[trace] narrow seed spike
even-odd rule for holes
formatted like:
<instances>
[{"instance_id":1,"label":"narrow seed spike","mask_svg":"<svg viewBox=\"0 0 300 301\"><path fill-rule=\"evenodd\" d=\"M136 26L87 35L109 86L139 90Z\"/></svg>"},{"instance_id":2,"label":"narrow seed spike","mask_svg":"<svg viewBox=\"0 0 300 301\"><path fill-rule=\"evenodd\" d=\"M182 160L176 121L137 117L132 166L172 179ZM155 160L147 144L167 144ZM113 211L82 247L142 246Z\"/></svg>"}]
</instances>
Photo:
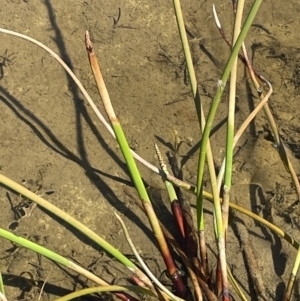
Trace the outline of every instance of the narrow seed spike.
<instances>
[{"instance_id":1,"label":"narrow seed spike","mask_svg":"<svg viewBox=\"0 0 300 301\"><path fill-rule=\"evenodd\" d=\"M89 53L93 53L93 47L91 42L90 37L88 30L86 30L85 35L85 41L86 49L88 52Z\"/></svg>"},{"instance_id":2,"label":"narrow seed spike","mask_svg":"<svg viewBox=\"0 0 300 301\"><path fill-rule=\"evenodd\" d=\"M158 157L158 160L162 170L167 174L168 174L167 167L162 156L157 144L155 143L154 145L157 157Z\"/></svg>"},{"instance_id":3,"label":"narrow seed spike","mask_svg":"<svg viewBox=\"0 0 300 301\"><path fill-rule=\"evenodd\" d=\"M214 3L213 6L213 12L215 21L218 28L221 29L221 27L222 29L221 24L218 17L215 7Z\"/></svg>"},{"instance_id":4,"label":"narrow seed spike","mask_svg":"<svg viewBox=\"0 0 300 301\"><path fill-rule=\"evenodd\" d=\"M162 156L157 144L155 142L154 145L157 157L158 157L159 163L163 160L162 157Z\"/></svg>"}]
</instances>

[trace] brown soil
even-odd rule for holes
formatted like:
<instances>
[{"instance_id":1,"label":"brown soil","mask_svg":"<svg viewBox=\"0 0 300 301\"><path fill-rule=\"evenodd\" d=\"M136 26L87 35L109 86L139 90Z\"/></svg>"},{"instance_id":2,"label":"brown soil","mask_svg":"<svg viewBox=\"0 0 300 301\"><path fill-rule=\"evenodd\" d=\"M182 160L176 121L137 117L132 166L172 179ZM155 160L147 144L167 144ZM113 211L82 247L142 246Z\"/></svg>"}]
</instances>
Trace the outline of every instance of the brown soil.
<instances>
[{"instance_id":1,"label":"brown soil","mask_svg":"<svg viewBox=\"0 0 300 301\"><path fill-rule=\"evenodd\" d=\"M33 44L1 33L0 54L0 68L3 75L0 82L1 154L1 173L35 191L42 184L39 194L89 227L126 254L132 254L113 212L122 214L137 247L151 269L158 276L163 272L164 267L148 223L142 213L124 192L125 187L133 189L118 145L97 118L71 79L52 57ZM175 130L190 144L183 144L179 151L184 159L184 178L194 184L200 133L193 102L185 73L184 60L171 1L92 1L51 1L13 0L1 2L1 26L26 34L42 42L58 53L74 71L97 104L103 110L89 66L83 40L85 29L90 31L110 95L131 146L142 156L157 166L152 143L157 142L164 154L172 142L171 131ZM269 102L297 173L300 174L300 118L299 110L300 62L299 47L300 1L280 1L264 0L246 42L253 64L272 82L274 93ZM296 239L299 235L299 205L295 205L297 198L291 179L281 162L273 143L266 117L261 112L243 136L236 153L233 180L233 201L262 214ZM0 270L3 274L8 300L36 300L44 280L48 277L41 300L55 300L60 296L91 283L69 271L24 249L14 250L8 241L0 240ZM126 275L120 265L82 235L43 210L37 208L31 216L22 218L15 232L75 260L109 282L124 283ZM230 51L220 37L212 18L212 1L182 1L185 21L194 34L190 41L202 99L206 113L217 88L217 82ZM296 253L292 247L265 228L243 217L258 257L258 262L269 299L281 300ZM228 240L228 262L240 284L250 299L255 299L240 245L234 232L230 228ZM240 62L236 122L238 127L258 101ZM227 87L213 127L212 146L218 166L223 158L226 126ZM142 176L151 187L151 194L159 206L165 221L170 219L161 200L167 204L165 191L161 179L141 165ZM8 199L16 206L20 201L20 197L1 188L1 227L7 229L15 217ZM230 32L233 20L230 4L217 0L215 4L225 31ZM209 246L214 246L213 228L207 226L206 234ZM211 207L208 206L207 217L211 224ZM120 8L121 14L119 21L115 24ZM88 296L83 300L98 300ZM53 190L54 194L46 195L48 190ZM194 198L189 195L190 201L194 205ZM273 210L266 209L269 202ZM37 286L32 286L31 276ZM296 288L295 299L299 299Z\"/></svg>"}]
</instances>

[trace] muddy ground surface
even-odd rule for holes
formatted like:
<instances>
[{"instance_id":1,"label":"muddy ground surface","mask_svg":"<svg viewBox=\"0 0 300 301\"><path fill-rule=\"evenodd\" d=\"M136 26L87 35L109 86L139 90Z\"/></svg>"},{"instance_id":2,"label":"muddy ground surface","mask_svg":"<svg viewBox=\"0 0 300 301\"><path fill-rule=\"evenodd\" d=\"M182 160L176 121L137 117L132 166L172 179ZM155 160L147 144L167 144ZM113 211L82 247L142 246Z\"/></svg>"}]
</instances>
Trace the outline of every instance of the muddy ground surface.
<instances>
[{"instance_id":1,"label":"muddy ground surface","mask_svg":"<svg viewBox=\"0 0 300 301\"><path fill-rule=\"evenodd\" d=\"M30 42L1 33L0 56L1 173L35 192L89 227L130 257L131 252L113 212L121 213L138 249L156 276L165 271L157 246L144 215L124 192L124 187L134 192L118 145L98 119L72 80L55 60L43 50ZM90 31L94 45L113 104L132 148L146 159L157 166L153 144L158 143L163 154L170 150L173 140L171 133L174 129L185 142L178 152L182 159L185 180L195 184L199 140L201 136L189 85L173 10L172 1L153 0L109 1L64 1L2 0L0 18L2 27L25 34L42 42L56 52L73 70L103 113L103 108L91 73L84 45L84 33L86 29ZM273 84L274 92L269 102L296 172L300 174L300 56L299 52L300 2L265 0L246 40L247 48L254 65ZM275 148L268 121L262 111L251 125L241 139L236 150L233 178L233 201L269 219L295 238L299 240L300 208L291 178L285 169ZM77 262L111 283L125 283L126 273L120 265L80 233L38 207L28 216L20 218L11 210L23 201L19 196L2 187L0 191L1 206L0 225L51 249ZM43 283L47 279L40 300L54 300L69 292L92 284L76 274L24 249L17 249L4 239L0 242L0 266L9 300L37 300ZM207 112L230 50L220 37L212 17L212 1L181 1L185 20L190 30L189 35L202 101ZM295 249L267 229L240 215L246 224L256 253L269 300L281 300L296 253ZM249 299L255 299L240 245L234 231L230 227L228 241L228 263ZM236 127L240 125L258 101L243 65L239 62L238 95L236 113ZM170 220L169 206L161 179L143 166L139 166L162 221L167 224ZM216 165L220 166L224 153L228 88L227 86L214 123L212 144ZM230 35L233 19L230 1L215 0L215 4L225 31ZM207 205L207 243L215 250L211 206ZM299 299L298 283L294 295L295 300ZM98 300L96 296L80 300ZM195 203L194 198L188 194L191 204ZM246 12L251 5L246 0ZM19 224L10 224L17 219Z\"/></svg>"}]
</instances>

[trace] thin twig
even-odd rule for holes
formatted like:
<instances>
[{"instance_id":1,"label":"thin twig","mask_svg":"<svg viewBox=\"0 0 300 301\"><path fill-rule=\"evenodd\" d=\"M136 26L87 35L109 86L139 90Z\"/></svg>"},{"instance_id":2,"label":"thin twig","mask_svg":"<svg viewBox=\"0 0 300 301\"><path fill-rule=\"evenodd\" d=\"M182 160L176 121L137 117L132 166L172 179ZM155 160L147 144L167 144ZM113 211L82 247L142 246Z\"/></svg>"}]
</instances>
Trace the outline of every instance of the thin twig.
<instances>
[{"instance_id":1,"label":"thin twig","mask_svg":"<svg viewBox=\"0 0 300 301\"><path fill-rule=\"evenodd\" d=\"M46 275L46 279L44 281L42 286L38 297L38 301L40 301L43 293L44 288L47 282L52 271L52 267L51 269L47 276Z\"/></svg>"},{"instance_id":2,"label":"thin twig","mask_svg":"<svg viewBox=\"0 0 300 301\"><path fill-rule=\"evenodd\" d=\"M172 300L179 301L186 301L176 296L171 292L163 285L161 283L154 275L147 266L142 259L136 249L131 239L125 224L120 216L115 211L115 215L119 221L121 225L124 232L125 237L132 251L147 275L157 286L160 290L166 293ZM155 290L153 287L151 289L152 291L153 289L155 294Z\"/></svg>"}]
</instances>

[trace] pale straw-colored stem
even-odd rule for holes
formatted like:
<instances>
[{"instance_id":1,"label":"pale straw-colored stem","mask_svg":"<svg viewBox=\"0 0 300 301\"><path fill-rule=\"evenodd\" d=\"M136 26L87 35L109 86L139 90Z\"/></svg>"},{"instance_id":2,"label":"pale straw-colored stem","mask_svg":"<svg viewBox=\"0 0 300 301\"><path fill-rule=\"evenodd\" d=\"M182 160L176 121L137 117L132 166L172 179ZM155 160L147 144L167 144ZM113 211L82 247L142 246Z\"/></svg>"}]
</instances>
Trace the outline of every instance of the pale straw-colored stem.
<instances>
[{"instance_id":1,"label":"pale straw-colored stem","mask_svg":"<svg viewBox=\"0 0 300 301\"><path fill-rule=\"evenodd\" d=\"M184 300L176 296L171 292L157 279L144 262L143 260L137 251L131 239L128 231L121 217L115 211L115 215L120 223L124 232L125 237L131 249L147 276L156 284L158 288L166 294L171 300L180 301L184 301ZM156 292L154 288L150 289L154 292Z\"/></svg>"}]
</instances>

